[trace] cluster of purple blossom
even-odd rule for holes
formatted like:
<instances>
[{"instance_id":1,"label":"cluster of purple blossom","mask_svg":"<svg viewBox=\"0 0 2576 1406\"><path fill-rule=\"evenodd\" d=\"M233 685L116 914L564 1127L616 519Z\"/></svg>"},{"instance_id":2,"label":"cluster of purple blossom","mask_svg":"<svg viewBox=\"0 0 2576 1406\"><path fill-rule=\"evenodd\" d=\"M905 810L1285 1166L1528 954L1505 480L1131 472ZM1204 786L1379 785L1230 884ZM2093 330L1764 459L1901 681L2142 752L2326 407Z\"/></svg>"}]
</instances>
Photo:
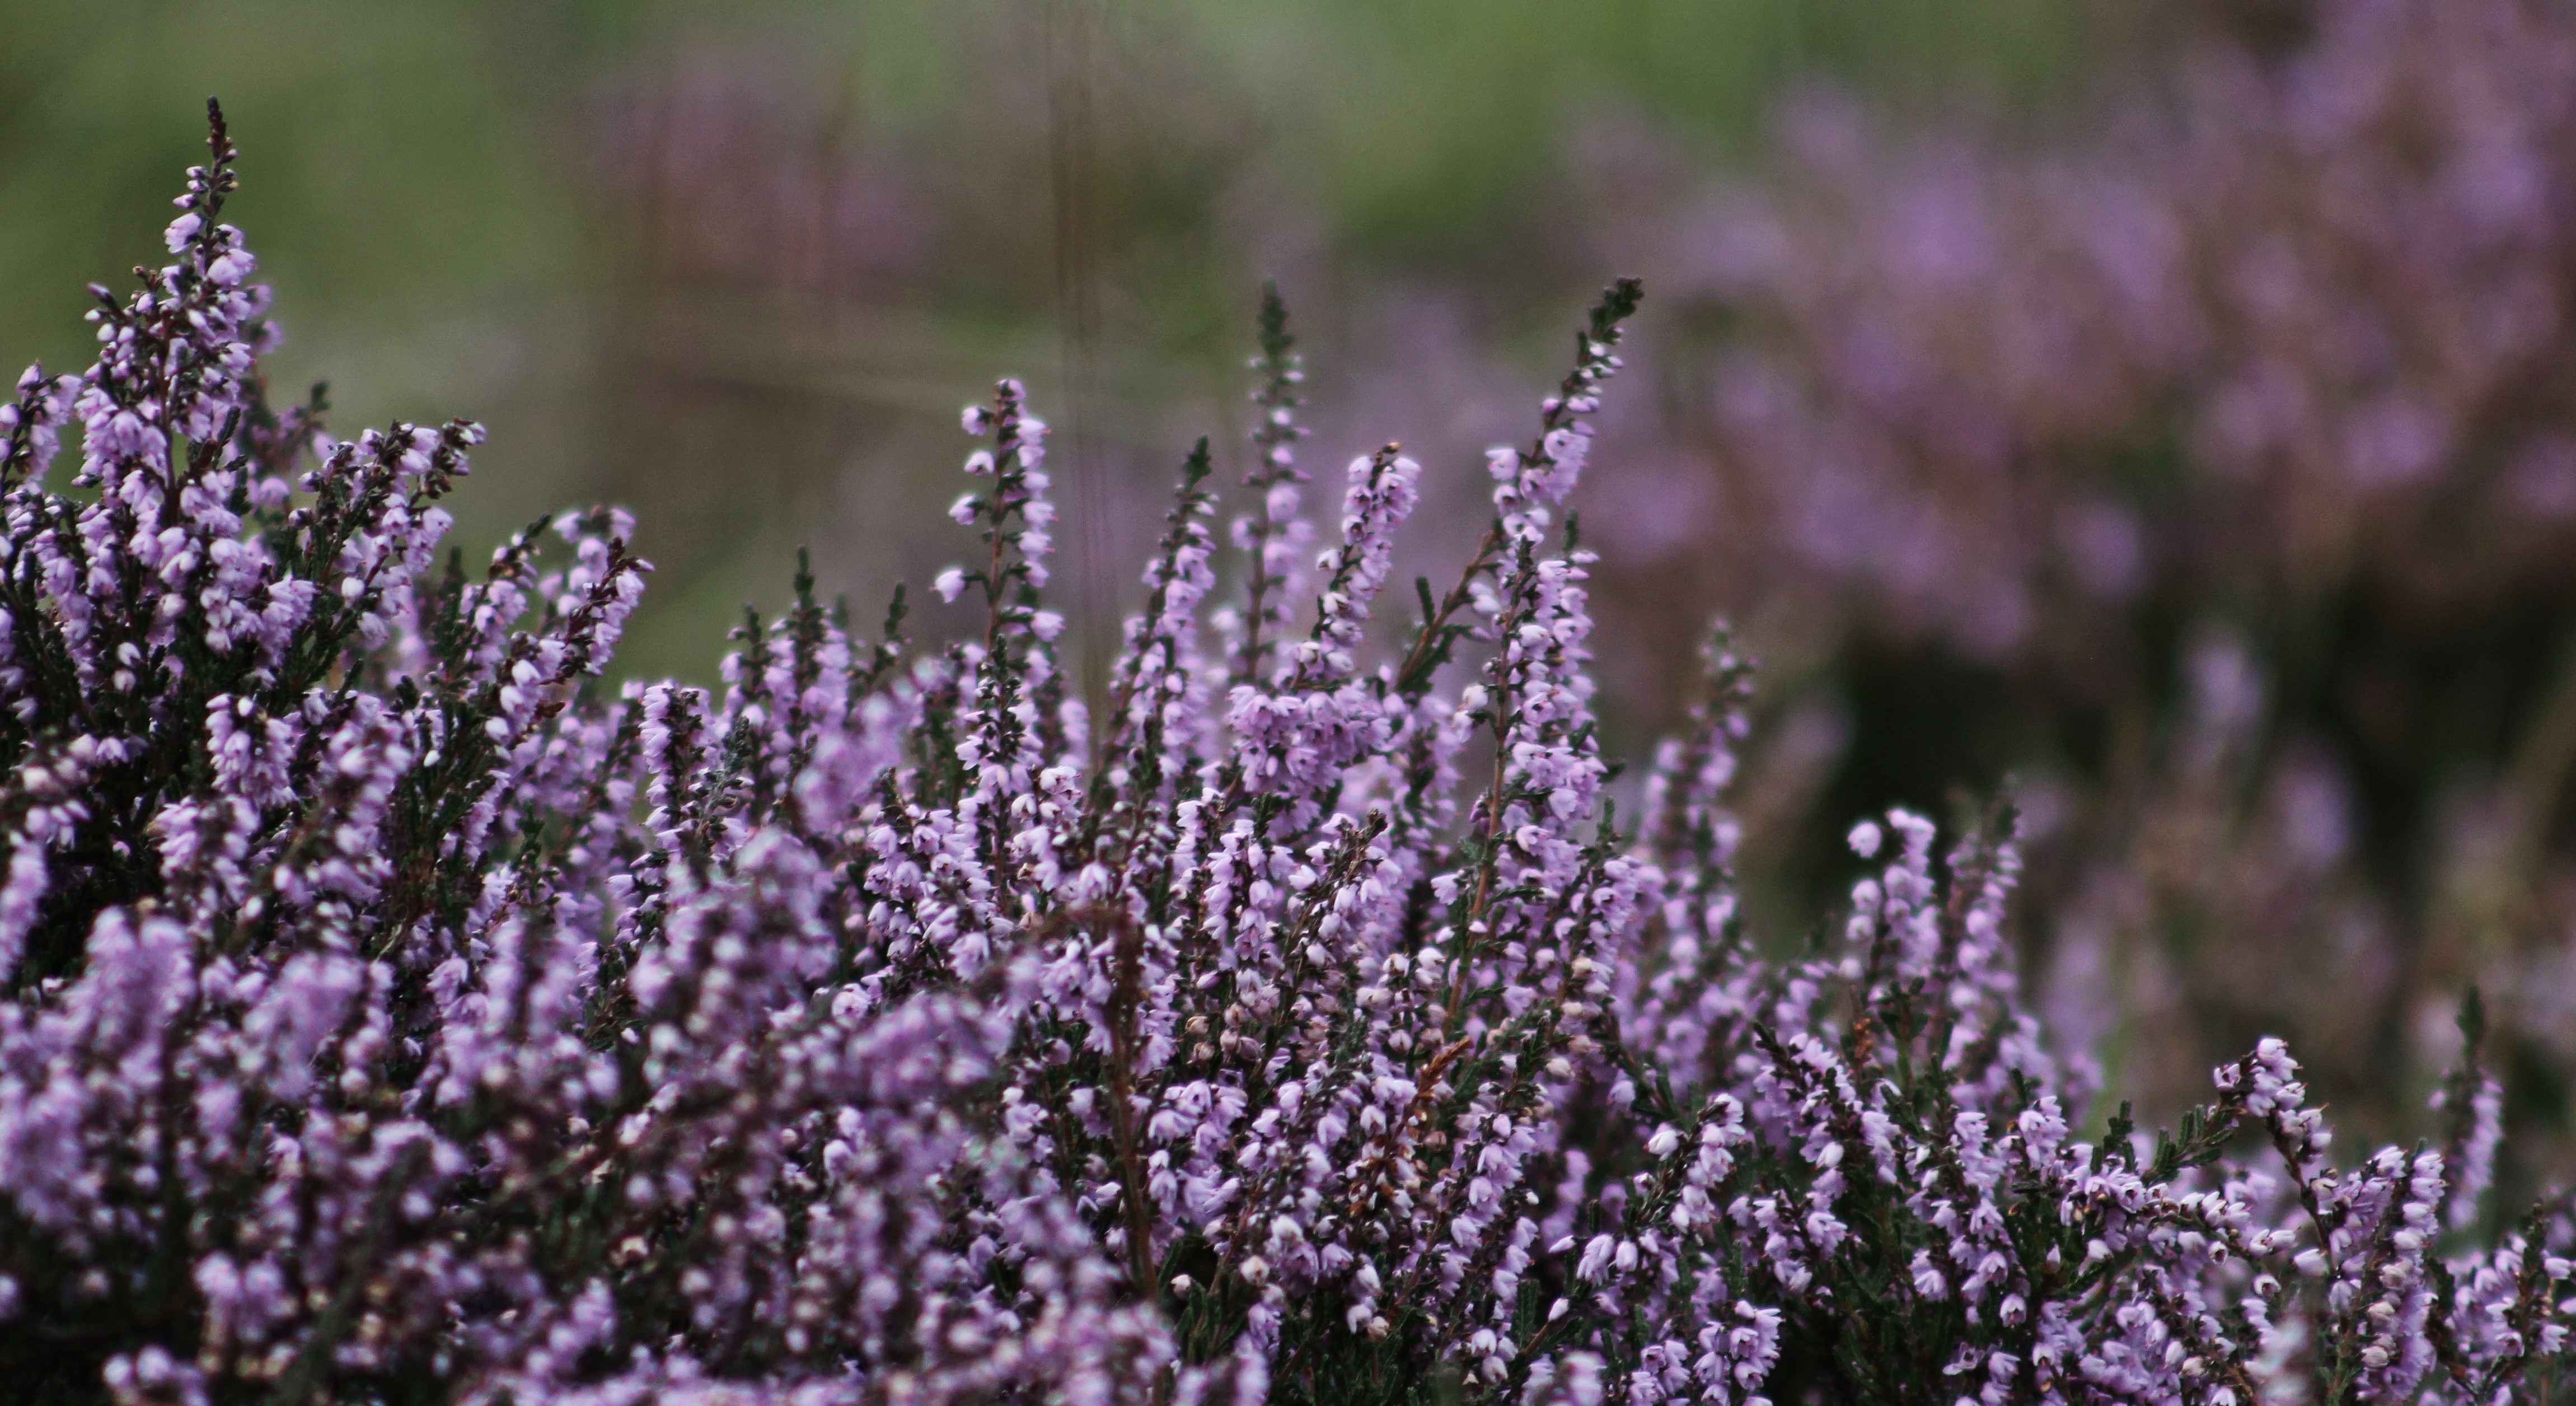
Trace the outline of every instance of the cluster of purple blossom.
<instances>
[{"instance_id":1,"label":"cluster of purple blossom","mask_svg":"<svg viewBox=\"0 0 2576 1406\"><path fill-rule=\"evenodd\" d=\"M1301 517L1296 354L1275 304L1266 316L1241 605L1222 608L1206 445L1191 456L1096 723L1053 657L1045 434L1013 381L967 415L981 556L940 588L983 605L982 634L922 657L898 633L862 641L805 583L781 619L746 621L722 688L594 684L644 578L617 513L570 513L512 539L478 577L433 558L472 425L327 437L312 410L271 412L254 364L269 331L238 232L218 222L234 159L219 116L160 268L129 301L101 298L97 365L23 380L0 439L0 820L11 850L0 946L0 1368L27 1402L410 1402L1477 1401L2500 1402L2559 1371L2576 1233L2565 1202L2479 1234L2497 1107L2471 1037L2443 1145L2334 1164L2323 1125L2277 1041L2218 1070L2216 1098L2149 1145L2121 1117L2079 1141L2089 1082L2018 1005L2006 910L2019 863L2006 815L1937 856L1935 826L1903 811L1855 827L1848 924L1795 961L1763 960L1735 913L1728 811L1748 665L1720 638L1707 703L1651 768L1636 829L1620 830L1591 713L1584 552L1566 512L1636 285L1609 289L1526 445L1493 451L1493 525L1387 660L1363 656L1420 470L1393 445L1351 463L1337 528ZM69 491L45 486L64 429L79 436Z\"/></svg>"}]
</instances>

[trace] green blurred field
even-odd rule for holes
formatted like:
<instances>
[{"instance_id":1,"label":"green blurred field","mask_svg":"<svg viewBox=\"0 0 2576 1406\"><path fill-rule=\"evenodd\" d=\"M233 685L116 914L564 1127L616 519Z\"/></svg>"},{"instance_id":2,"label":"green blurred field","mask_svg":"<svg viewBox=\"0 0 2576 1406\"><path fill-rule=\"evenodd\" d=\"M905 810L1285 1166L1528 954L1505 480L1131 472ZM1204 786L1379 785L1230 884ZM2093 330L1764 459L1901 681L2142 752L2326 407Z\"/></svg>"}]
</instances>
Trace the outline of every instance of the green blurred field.
<instances>
[{"instance_id":1,"label":"green blurred field","mask_svg":"<svg viewBox=\"0 0 2576 1406\"><path fill-rule=\"evenodd\" d=\"M907 427L942 424L990 373L1021 370L1051 404L1064 366L1050 151L1074 105L1089 128L1092 243L1080 274L1103 314L1091 340L1111 407L1220 422L1272 221L1286 222L1309 269L1297 309L1327 345L1381 273L1416 272L1466 290L1477 336L1536 371L1603 269L1563 242L1568 204L1602 197L1567 171L1569 136L1598 121L1648 123L1712 165L1744 153L1783 82L1818 71L1879 91L2044 95L2087 38L2070 0L1434 0L1270 5L873 0L862 3L105 3L79 7L0 5L0 360L68 365L84 359L81 286L153 257L169 191L198 148L203 97L221 95L246 155L236 214L262 258L290 339L275 364L285 382L330 379L338 427L469 414L494 430L458 508L474 551L540 511L576 499L626 500L644 511L644 549L665 568L621 663L629 670L705 675L742 600L780 597L785 546L811 539L826 579L872 595L893 576L886 543L836 501L945 501L947 454L912 450ZM946 248L906 266L896 288L836 301L831 334L747 373L725 351L813 311L655 266L649 212L623 191L612 114L622 99L711 64L807 118L834 151L888 149L955 182L927 187ZM700 412L642 431L636 399L667 409L675 382ZM676 339L662 331L676 302L695 310Z\"/></svg>"}]
</instances>

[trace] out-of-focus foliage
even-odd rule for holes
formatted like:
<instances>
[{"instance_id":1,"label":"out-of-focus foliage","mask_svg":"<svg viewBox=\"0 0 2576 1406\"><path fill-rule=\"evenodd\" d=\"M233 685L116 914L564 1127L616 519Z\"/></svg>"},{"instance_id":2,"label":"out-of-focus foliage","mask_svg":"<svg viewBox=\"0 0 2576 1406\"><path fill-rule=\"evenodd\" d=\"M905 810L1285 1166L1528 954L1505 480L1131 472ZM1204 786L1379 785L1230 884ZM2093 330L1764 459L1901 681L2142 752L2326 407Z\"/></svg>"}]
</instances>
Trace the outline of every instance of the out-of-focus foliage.
<instances>
[{"instance_id":1,"label":"out-of-focus foliage","mask_svg":"<svg viewBox=\"0 0 2576 1406\"><path fill-rule=\"evenodd\" d=\"M1372 335L1358 290L1427 271L1464 348L1504 347L1527 377L1541 376L1558 310L1599 283L1559 135L1594 110L1638 111L1721 150L1750 150L1778 84L1819 65L1874 86L1966 73L2022 93L2044 86L2081 30L2066 1L1604 0L1580 18L1534 0L1239 5L1200 0L733 0L687 3L455 0L372 7L252 0L215 6L111 0L70 16L20 0L1 0L0 351L68 365L66 280L112 279L150 250L115 255L163 199L146 177L186 158L186 118L214 91L257 140L246 217L279 230L267 267L304 314L280 380L330 373L341 412L367 420L473 408L495 431L482 479L457 507L468 540L491 543L566 496L632 501L664 575L623 656L632 668L707 674L710 640L748 596L777 603L770 560L799 540L845 541L839 584L866 598L933 565L898 514L857 508L892 491L931 504L930 444L945 423L916 409L973 394L995 363L1025 366L1046 395L1061 381L1054 143L1079 127L1092 230L1078 274L1097 302L1098 397L1073 428L1170 413L1203 430L1238 403L1236 336L1263 275L1286 278L1328 353ZM1165 467L1151 428L1083 453L1127 492L1158 494ZM1070 542L1077 572L1141 551L1111 528L1108 542Z\"/></svg>"},{"instance_id":2,"label":"out-of-focus foliage","mask_svg":"<svg viewBox=\"0 0 2576 1406\"><path fill-rule=\"evenodd\" d=\"M2517 1117L2557 1123L2576 899L2576 837L2564 808L2576 732L2576 10L2545 0L2377 0L2252 16L2222 10L2126 75L2082 125L2036 134L1964 119L1910 130L1845 100L1791 106L1767 174L1723 194L1699 189L1610 233L1687 309L1660 326L1659 361L1679 391L1633 442L1680 467L1598 492L1596 518L1663 548L1624 584L1641 622L1689 576L1838 685L1849 748L1825 797L1842 804L2019 772L2051 833L2036 850L2030 946L2054 971L2061 1025L2117 1034L2129 1088L2180 1099L2216 1052L2264 1030L2296 1031L2316 1082L2354 1118L2387 1119L2448 1055L2443 992L2483 980L2518 1048Z\"/></svg>"},{"instance_id":3,"label":"out-of-focus foliage","mask_svg":"<svg viewBox=\"0 0 2576 1406\"><path fill-rule=\"evenodd\" d=\"M644 518L724 519L734 530L656 546L677 600L638 622L638 660L687 668L660 640L696 637L765 585L760 564L818 520L889 577L935 565L872 504L890 490L934 497L917 470L943 425L918 413L925 387L955 394L997 356L1034 369L1043 390L1080 364L1071 571L1099 588L1134 594L1123 565L1145 549L1147 513L1111 507L1159 494L1170 435L1226 427L1240 388L1235 336L1261 279L1275 277L1318 315L1315 340L1344 369L1318 390L1328 425L1367 422L1374 368L1401 360L1463 388L1497 348L1534 375L1557 309L1597 282L1593 199L1561 137L1595 111L1637 112L1717 151L1752 150L1779 85L1824 63L1861 81L1971 67L2016 92L2039 88L2077 25L2074 6L1995 0L1935 8L1778 0L1723 6L1632 0L1589 8L1579 24L1545 4L1107 5L1069 1L746 24L700 20L663 61L603 73L586 128L616 250L611 427ZM1489 402L1462 405L1424 447L1471 464ZM689 475L678 459L749 441L761 447L727 475Z\"/></svg>"},{"instance_id":4,"label":"out-of-focus foliage","mask_svg":"<svg viewBox=\"0 0 2576 1406\"><path fill-rule=\"evenodd\" d=\"M359 405L475 398L518 384L514 404L545 389L527 334L582 294L576 212L562 201L549 136L531 126L529 99L580 36L542 7L440 0L391 7L298 3L206 5L109 0L73 11L14 1L0 5L0 195L0 342L15 360L77 365L92 353L77 324L82 280L114 282L163 253L148 235L169 207L164 174L196 155L189 117L219 91L239 120L261 132L258 206L280 229L267 257L275 281L311 311L280 375L332 373Z\"/></svg>"}]
</instances>

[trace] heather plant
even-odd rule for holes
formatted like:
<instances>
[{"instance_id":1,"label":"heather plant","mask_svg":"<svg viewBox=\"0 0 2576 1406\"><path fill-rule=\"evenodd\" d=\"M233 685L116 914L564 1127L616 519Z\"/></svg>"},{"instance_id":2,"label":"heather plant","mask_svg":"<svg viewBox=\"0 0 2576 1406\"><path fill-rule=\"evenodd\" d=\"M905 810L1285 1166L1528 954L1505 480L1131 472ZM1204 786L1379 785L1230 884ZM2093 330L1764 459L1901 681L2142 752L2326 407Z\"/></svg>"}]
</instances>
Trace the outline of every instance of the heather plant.
<instances>
[{"instance_id":1,"label":"heather plant","mask_svg":"<svg viewBox=\"0 0 2576 1406\"><path fill-rule=\"evenodd\" d=\"M2280 1041L2228 1062L2176 1133L2139 1136L2123 1111L2087 1140L2088 1064L2052 1053L2017 996L2009 909L2020 861L2009 807L1942 845L1930 820L1898 810L1849 830L1861 875L1837 926L1788 961L1762 957L1738 915L1728 809L1751 666L1718 635L1703 707L1647 771L1633 828L1622 828L1591 707L1586 551L1567 511L1638 285L1608 289L1528 441L1491 452L1492 523L1446 590L1417 583L1418 618L1390 631L1391 540L1419 500L1421 468L1392 444L1349 463L1337 525L1305 517L1296 347L1274 298L1262 319L1257 454L1225 584L1206 442L1189 456L1096 720L1056 659L1045 428L1012 380L965 414L971 556L935 584L983 626L939 651L858 635L800 571L794 606L740 628L719 689L596 682L646 576L615 511L570 512L513 537L479 574L435 550L477 429L464 423L331 437L314 402L272 410L256 360L272 335L239 232L220 221L235 158L219 114L157 271L96 310L101 359L78 376L27 375L5 417L6 559L0 559L0 819L10 837L0 945L0 1364L18 1400L148 1402L1665 1401L2501 1401L2550 1390L2564 1349L2575 1230L2563 1199L2505 1218L2487 1201L2498 1114L2472 1001L2440 1141L2342 1161ZM47 487L68 431L78 467Z\"/></svg>"}]
</instances>

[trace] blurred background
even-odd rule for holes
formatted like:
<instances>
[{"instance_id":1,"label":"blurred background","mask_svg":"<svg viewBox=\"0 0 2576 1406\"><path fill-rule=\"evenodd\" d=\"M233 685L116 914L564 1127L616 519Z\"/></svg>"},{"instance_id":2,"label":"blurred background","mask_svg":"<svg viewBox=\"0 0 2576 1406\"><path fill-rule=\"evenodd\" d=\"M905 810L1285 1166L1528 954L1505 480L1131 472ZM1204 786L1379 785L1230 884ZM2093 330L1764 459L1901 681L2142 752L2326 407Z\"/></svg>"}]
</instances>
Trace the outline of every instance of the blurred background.
<instances>
[{"instance_id":1,"label":"blurred background","mask_svg":"<svg viewBox=\"0 0 2576 1406\"><path fill-rule=\"evenodd\" d=\"M327 377L339 427L468 413L493 429L456 509L473 552L555 505L605 499L635 508L657 575L619 668L708 679L744 604L781 601L797 544L859 613L959 557L956 411L1004 371L1025 376L1059 432L1066 600L1095 623L1130 605L1165 487L1197 434L1243 465L1245 361L1261 279L1278 280L1310 361L1309 505L1329 512L1344 459L1397 437L1432 470L1406 569L1437 573L1484 524L1482 447L1523 437L1584 305L1612 274L1641 274L1649 294L1579 507L1594 546L1606 727L1635 758L1688 706L1707 621L1726 614L1766 666L1741 804L1753 911L1774 939L1798 941L1855 873L1837 838L1856 814L1896 802L1941 813L2011 786L2032 842L2019 930L2033 986L2060 1039L2101 1049L2114 1087L2167 1119L2260 1033L2287 1035L2347 1127L2377 1137L2421 1133L2463 988L2485 988L2520 1150L2507 1189L2570 1170L2569 1073L2576 1059L2576 8L2562 0L1940 0L774 0L420 0L404 5L97 1L77 13L0 0L0 357L84 360L81 286L148 259L213 91L246 152L235 216L262 255L289 341L269 365L285 394Z\"/></svg>"}]
</instances>

